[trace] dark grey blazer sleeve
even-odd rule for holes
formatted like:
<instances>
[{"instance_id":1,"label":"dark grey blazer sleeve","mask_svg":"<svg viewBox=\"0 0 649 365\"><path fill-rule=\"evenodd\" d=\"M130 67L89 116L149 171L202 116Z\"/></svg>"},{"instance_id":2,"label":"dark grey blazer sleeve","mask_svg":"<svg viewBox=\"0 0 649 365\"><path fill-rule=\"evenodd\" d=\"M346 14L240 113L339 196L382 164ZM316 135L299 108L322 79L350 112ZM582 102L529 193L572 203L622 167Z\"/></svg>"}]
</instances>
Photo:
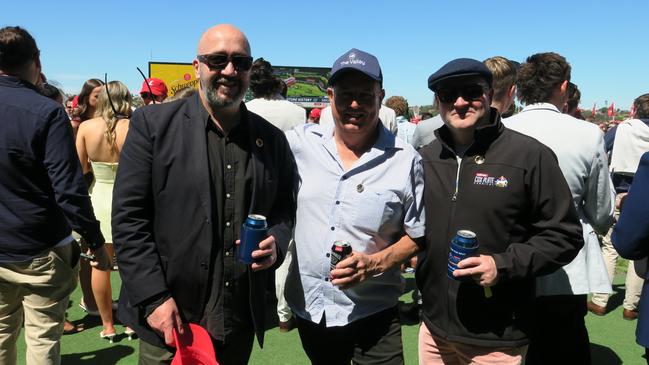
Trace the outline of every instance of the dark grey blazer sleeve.
<instances>
[{"instance_id":1,"label":"dark grey blazer sleeve","mask_svg":"<svg viewBox=\"0 0 649 365\"><path fill-rule=\"evenodd\" d=\"M153 220L154 212L152 190L152 154L154 139L145 115L140 109L134 112L130 123L129 130L121 155L113 194L112 221L113 236L119 264L120 273L124 287L129 293L131 304L137 306L152 298L168 291L153 232L154 224Z\"/></svg>"}]
</instances>

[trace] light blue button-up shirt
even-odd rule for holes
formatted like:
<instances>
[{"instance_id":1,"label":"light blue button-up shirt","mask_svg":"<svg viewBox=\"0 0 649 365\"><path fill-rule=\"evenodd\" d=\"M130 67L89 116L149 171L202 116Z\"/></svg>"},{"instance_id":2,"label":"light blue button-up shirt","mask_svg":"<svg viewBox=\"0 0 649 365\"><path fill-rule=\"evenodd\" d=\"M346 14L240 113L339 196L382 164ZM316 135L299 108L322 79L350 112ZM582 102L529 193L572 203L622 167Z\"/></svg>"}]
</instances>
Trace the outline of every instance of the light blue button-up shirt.
<instances>
[{"instance_id":1,"label":"light blue button-up shirt","mask_svg":"<svg viewBox=\"0 0 649 365\"><path fill-rule=\"evenodd\" d=\"M296 255L290 269L286 285L285 296L295 314L318 324L325 315L327 327L341 326L395 306L402 291L402 279L397 267L371 278L349 289L342 290L330 283L330 254L333 243L338 240L348 241L354 251L373 254L393 244L406 233L413 239L424 236L423 179L423 169L420 157L413 147L397 138L381 125L379 135L373 147L365 153L346 172L338 154L333 136L334 127L309 124L287 131L287 137L296 160L301 181L299 186L295 232Z\"/></svg>"}]
</instances>

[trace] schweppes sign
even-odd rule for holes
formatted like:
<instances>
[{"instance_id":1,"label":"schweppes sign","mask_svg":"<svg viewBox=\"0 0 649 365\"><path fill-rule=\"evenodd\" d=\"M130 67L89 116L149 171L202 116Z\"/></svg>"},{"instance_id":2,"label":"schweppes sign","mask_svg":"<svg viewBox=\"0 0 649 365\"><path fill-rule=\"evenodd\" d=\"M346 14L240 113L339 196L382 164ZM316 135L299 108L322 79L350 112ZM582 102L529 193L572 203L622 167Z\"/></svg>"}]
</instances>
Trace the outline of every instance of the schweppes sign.
<instances>
[{"instance_id":1,"label":"schweppes sign","mask_svg":"<svg viewBox=\"0 0 649 365\"><path fill-rule=\"evenodd\" d=\"M149 77L159 78L164 81L168 89L168 96L173 96L178 91L187 87L198 89L198 79L196 79L194 69L192 63L179 63L157 62L149 62Z\"/></svg>"}]
</instances>

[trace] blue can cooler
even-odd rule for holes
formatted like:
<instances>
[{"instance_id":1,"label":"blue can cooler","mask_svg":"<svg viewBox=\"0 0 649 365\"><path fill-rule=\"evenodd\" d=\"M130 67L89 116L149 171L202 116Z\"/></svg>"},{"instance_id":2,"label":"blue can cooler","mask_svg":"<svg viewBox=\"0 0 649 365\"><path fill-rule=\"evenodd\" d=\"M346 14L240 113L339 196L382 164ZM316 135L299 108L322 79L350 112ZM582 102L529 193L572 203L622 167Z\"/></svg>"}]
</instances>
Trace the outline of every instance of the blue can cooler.
<instances>
[{"instance_id":1,"label":"blue can cooler","mask_svg":"<svg viewBox=\"0 0 649 365\"><path fill-rule=\"evenodd\" d=\"M478 255L478 250L479 246L476 235L474 232L467 230L459 230L455 236L451 241L448 263L447 276L451 279L462 281L467 281L472 279L469 277L457 278L453 276L453 273L457 268L459 262L466 258Z\"/></svg>"},{"instance_id":2,"label":"blue can cooler","mask_svg":"<svg viewBox=\"0 0 649 365\"><path fill-rule=\"evenodd\" d=\"M240 242L237 255L239 261L246 264L253 264L252 252L259 248L259 243L267 237L267 224L265 216L254 214L250 214L242 225L240 233Z\"/></svg>"}]
</instances>

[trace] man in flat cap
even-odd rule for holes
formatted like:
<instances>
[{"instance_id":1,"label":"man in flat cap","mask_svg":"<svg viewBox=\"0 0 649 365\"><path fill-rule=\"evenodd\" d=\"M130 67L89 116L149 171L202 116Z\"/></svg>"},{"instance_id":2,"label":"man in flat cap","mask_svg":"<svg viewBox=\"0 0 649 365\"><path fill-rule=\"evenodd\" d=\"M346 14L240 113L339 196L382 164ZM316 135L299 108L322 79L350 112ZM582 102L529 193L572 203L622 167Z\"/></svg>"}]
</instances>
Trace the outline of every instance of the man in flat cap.
<instances>
[{"instance_id":1,"label":"man in flat cap","mask_svg":"<svg viewBox=\"0 0 649 365\"><path fill-rule=\"evenodd\" d=\"M420 157L412 147L394 136L379 120L379 110L384 94L381 69L376 57L353 48L341 56L333 65L328 92L335 123L328 126L309 123L286 133L297 164L300 177L295 233L296 254L290 270L285 293L287 301L296 315L299 333L305 351L313 364L404 364L397 304L402 289L399 264L417 252L423 241L424 230L423 207L423 171ZM332 245L345 242L351 245L352 253L331 269Z\"/></svg>"},{"instance_id":2,"label":"man in flat cap","mask_svg":"<svg viewBox=\"0 0 649 365\"><path fill-rule=\"evenodd\" d=\"M420 255L416 275L423 298L423 314L419 337L419 362L425 364L476 363L520 364L525 355L528 342L529 314L534 297L534 277L552 272L573 259L583 245L582 232L568 186L551 150L533 139L505 128L496 109L490 106L492 95L492 74L482 62L470 59L457 59L448 63L428 78L428 86L434 92L445 125L434 132L437 139L420 150L422 156L427 187L424 198L427 214L425 251ZM476 255L460 261L456 270L448 270L451 241L459 230L470 231L476 236L479 247Z\"/></svg>"}]
</instances>

